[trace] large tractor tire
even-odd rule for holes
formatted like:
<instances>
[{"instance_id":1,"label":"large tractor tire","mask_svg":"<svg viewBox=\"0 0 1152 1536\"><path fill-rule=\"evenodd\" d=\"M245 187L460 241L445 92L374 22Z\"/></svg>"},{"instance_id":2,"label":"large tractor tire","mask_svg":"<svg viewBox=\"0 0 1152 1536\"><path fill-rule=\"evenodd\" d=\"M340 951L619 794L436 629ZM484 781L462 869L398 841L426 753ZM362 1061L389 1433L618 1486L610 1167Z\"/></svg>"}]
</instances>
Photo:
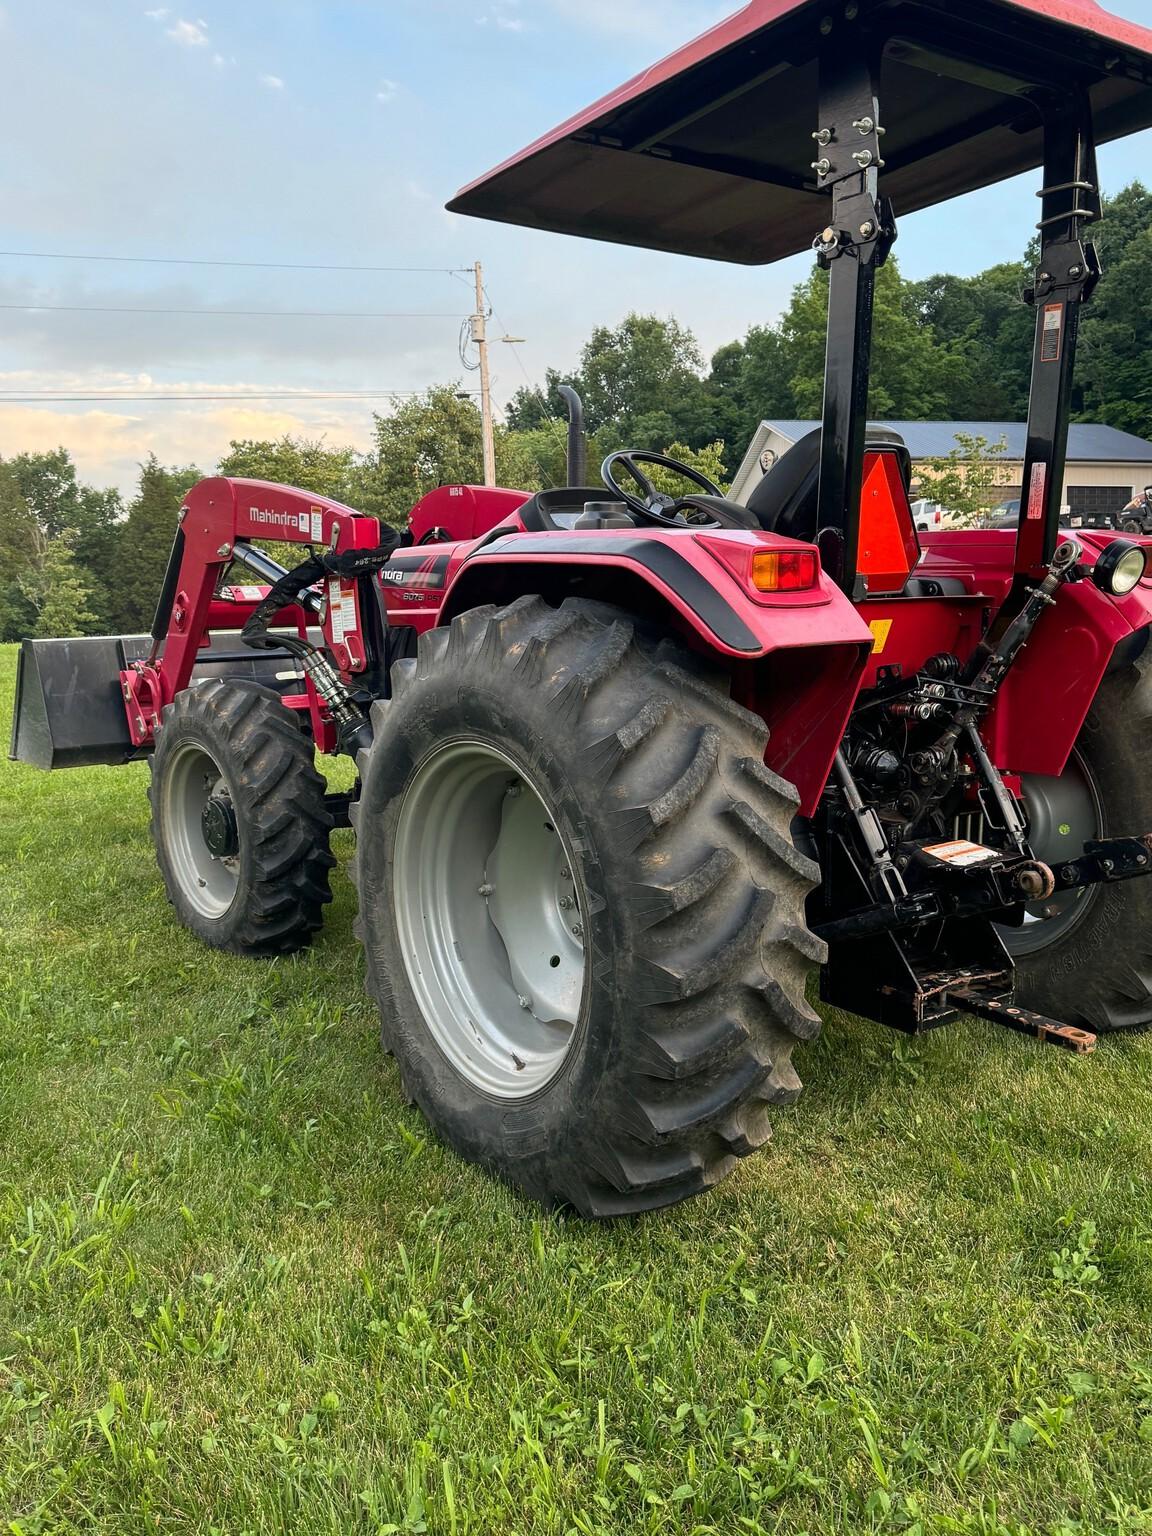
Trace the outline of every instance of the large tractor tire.
<instances>
[{"instance_id":1,"label":"large tractor tire","mask_svg":"<svg viewBox=\"0 0 1152 1536\"><path fill-rule=\"evenodd\" d=\"M1100 1034L1148 1026L1152 1021L1152 880L1152 876L1110 885L1097 885L1031 906L1023 928L1000 930L1017 965L1017 999L1027 1007ZM1049 864L1080 853L1086 839L1152 831L1152 666L1148 657L1104 678L1064 773L1058 779L1026 775L1023 786L1034 852Z\"/></svg>"},{"instance_id":2,"label":"large tractor tire","mask_svg":"<svg viewBox=\"0 0 1152 1536\"><path fill-rule=\"evenodd\" d=\"M329 873L335 861L328 846L333 819L325 807L325 782L315 767L313 747L275 691L254 683L213 680L188 687L164 710L151 765L152 834L168 897L180 922L212 947L249 955L283 954L303 948L321 925L323 905L331 900Z\"/></svg>"},{"instance_id":3,"label":"large tractor tire","mask_svg":"<svg viewBox=\"0 0 1152 1536\"><path fill-rule=\"evenodd\" d=\"M819 1021L805 1001L805 977L823 948L805 927L804 906L818 871L791 843L797 793L762 764L767 731L695 657L605 606L571 599L557 609L527 597L504 609L476 609L421 637L417 657L393 668L393 699L373 707L376 741L363 762L355 863L368 989L380 1009L384 1042L397 1058L405 1087L444 1141L545 1205L567 1205L590 1217L612 1217L670 1205L714 1185L769 1137L768 1107L792 1101L801 1087L791 1062L794 1044L817 1033Z\"/></svg>"}]
</instances>

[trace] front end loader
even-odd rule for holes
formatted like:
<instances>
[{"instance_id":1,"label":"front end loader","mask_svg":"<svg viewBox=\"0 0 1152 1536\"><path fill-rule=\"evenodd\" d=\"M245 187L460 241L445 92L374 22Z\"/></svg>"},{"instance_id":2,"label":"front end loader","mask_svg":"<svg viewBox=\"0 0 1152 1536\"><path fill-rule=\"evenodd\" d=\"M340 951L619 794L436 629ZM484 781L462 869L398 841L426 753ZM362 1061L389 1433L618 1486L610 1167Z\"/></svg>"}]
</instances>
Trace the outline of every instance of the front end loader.
<instances>
[{"instance_id":1,"label":"front end loader","mask_svg":"<svg viewBox=\"0 0 1152 1536\"><path fill-rule=\"evenodd\" d=\"M1079 316L1102 274L1089 232L1100 211L1096 144L1152 125L1152 35L1079 0L896 0L757 0L459 194L456 212L726 261L766 263L810 247L830 278L823 426L786 453L742 506L687 466L636 450L612 454L588 486L575 401L569 486L537 493L445 485L418 502L402 535L321 496L256 481L207 479L187 495L151 636L24 644L12 752L41 766L150 759L153 839L175 915L209 944L243 954L286 953L309 942L329 895L331 828L351 822L367 983L408 1093L451 1145L538 1200L606 1218L669 1205L712 1186L769 1136L768 1114L800 1091L793 1054L820 1026L805 989L815 967L823 1000L912 1035L975 1015L1080 1053L1105 1033L1152 1024L1151 587L1142 540L1058 527ZM916 532L906 446L867 422L874 284L903 213L1041 167L1033 381L1019 529ZM315 753L347 753L359 771L349 795L328 793ZM259 548L264 537L303 547L289 570Z\"/></svg>"}]
</instances>

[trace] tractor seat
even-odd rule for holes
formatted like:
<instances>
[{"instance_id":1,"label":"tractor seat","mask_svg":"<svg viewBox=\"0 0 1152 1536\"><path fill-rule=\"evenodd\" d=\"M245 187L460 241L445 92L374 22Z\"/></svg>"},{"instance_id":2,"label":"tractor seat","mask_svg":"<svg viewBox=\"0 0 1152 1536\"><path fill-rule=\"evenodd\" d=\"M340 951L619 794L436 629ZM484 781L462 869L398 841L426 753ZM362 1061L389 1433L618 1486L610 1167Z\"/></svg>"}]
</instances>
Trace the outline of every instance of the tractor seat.
<instances>
[{"instance_id":1,"label":"tractor seat","mask_svg":"<svg viewBox=\"0 0 1152 1536\"><path fill-rule=\"evenodd\" d=\"M817 531L817 500L822 434L822 430L817 428L798 440L763 477L748 499L747 506L765 530L803 541L813 541ZM906 490L911 481L911 460L909 452L898 432L869 426L865 449L897 449Z\"/></svg>"}]
</instances>

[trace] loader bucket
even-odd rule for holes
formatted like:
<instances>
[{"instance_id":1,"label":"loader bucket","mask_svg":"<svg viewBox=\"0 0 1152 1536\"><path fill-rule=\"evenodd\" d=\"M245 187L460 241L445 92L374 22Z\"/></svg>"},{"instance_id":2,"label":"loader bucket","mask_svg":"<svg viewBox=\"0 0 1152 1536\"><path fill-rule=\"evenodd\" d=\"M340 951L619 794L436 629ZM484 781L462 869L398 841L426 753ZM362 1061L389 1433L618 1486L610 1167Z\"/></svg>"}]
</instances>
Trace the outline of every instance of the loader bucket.
<instances>
[{"instance_id":1,"label":"loader bucket","mask_svg":"<svg viewBox=\"0 0 1152 1536\"><path fill-rule=\"evenodd\" d=\"M129 661L147 653L151 637L143 636L23 640L19 654L10 757L42 769L123 763L133 753L118 675Z\"/></svg>"},{"instance_id":2,"label":"loader bucket","mask_svg":"<svg viewBox=\"0 0 1152 1536\"><path fill-rule=\"evenodd\" d=\"M130 739L119 673L151 651L152 637L142 635L23 640L19 655L10 752L9 757L42 769L122 764L136 754ZM257 652L241 646L234 631L214 631L207 646L198 651L191 682L211 677L235 677L258 682L284 693L296 688L297 664L286 651L274 649Z\"/></svg>"}]
</instances>

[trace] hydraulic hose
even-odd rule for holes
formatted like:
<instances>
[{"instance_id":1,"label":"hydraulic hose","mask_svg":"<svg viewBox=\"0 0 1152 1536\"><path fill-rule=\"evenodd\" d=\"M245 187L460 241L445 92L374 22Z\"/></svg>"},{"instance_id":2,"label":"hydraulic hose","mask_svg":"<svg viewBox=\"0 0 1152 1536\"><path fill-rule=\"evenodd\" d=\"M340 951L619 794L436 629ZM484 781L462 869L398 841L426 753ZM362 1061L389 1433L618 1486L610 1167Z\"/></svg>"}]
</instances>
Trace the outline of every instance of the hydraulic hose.
<instances>
[{"instance_id":1,"label":"hydraulic hose","mask_svg":"<svg viewBox=\"0 0 1152 1536\"><path fill-rule=\"evenodd\" d=\"M352 755L371 744L371 725L331 663L321 650L297 636L273 636L268 632L276 615L288 606L306 601L311 587L328 575L348 581L380 569L403 540L403 535L390 529L388 538L372 549L320 554L314 552L294 568L277 577L240 632L242 642L255 649L279 648L298 658L321 700L327 705L337 729L340 750ZM243 561L246 552L236 545L232 554Z\"/></svg>"}]
</instances>

